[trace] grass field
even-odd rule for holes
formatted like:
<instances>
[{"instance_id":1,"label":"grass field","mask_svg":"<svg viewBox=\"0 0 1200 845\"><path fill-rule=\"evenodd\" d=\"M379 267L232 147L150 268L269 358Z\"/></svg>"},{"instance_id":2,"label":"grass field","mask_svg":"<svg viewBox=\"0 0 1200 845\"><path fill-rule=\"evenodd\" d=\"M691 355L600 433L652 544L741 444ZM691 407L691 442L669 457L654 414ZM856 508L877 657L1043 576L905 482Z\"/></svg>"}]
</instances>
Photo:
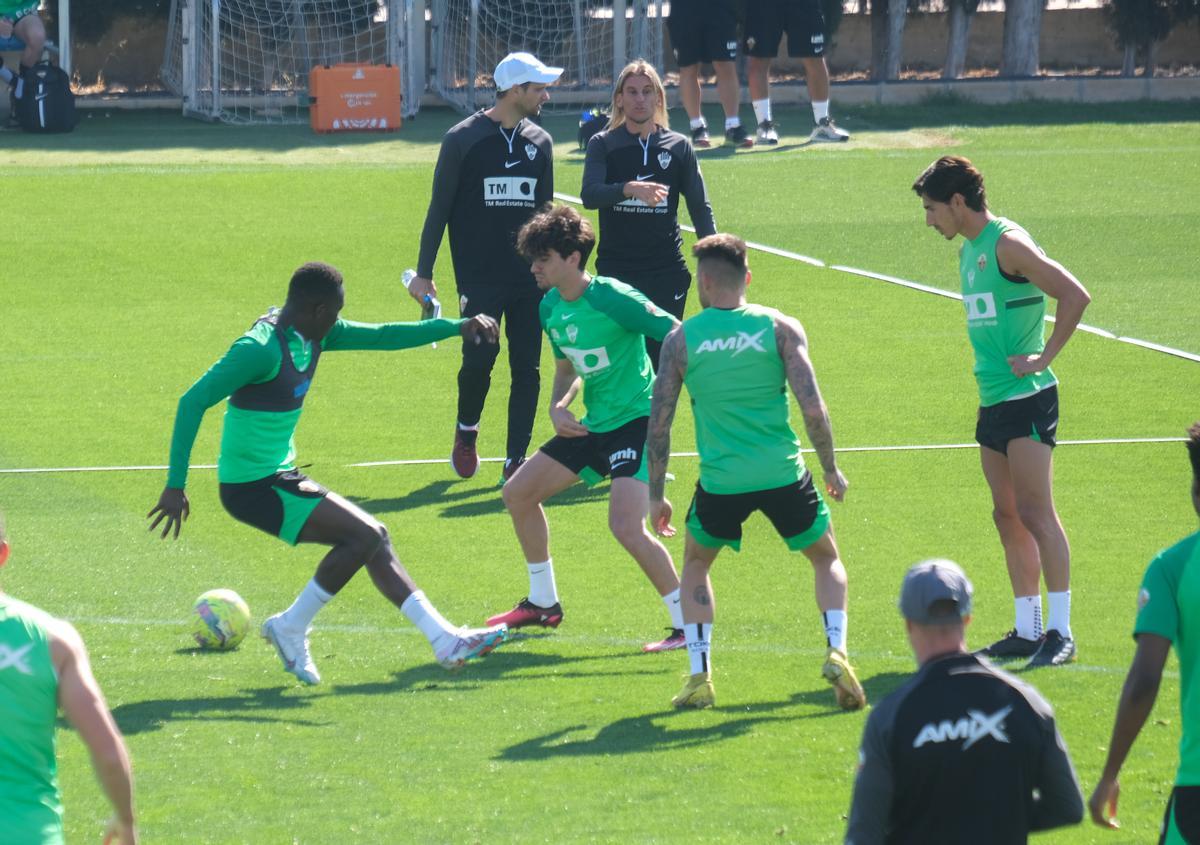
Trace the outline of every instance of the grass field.
<instances>
[{"instance_id":1,"label":"grass field","mask_svg":"<svg viewBox=\"0 0 1200 845\"><path fill-rule=\"evenodd\" d=\"M143 527L165 479L162 471L12 473L26 468L129 467L164 464L176 399L268 305L280 303L290 271L307 259L335 263L346 275L349 319L412 319L416 312L397 280L414 261L439 139L456 116L429 110L394 136L316 137L303 128L230 129L159 114L92 113L72 136L0 135L8 243L0 262L0 499L15 549L0 586L78 624L135 761L142 832L147 843L841 842L864 715L840 713L819 674L824 642L807 569L756 516L740 555L724 555L716 566L716 710L671 712L686 657L637 653L667 623L660 601L606 531L606 492L569 491L547 509L567 620L554 634L525 636L455 676L437 668L423 639L359 575L319 617L312 642L324 685L302 689L258 639L227 655L192 650L184 622L193 597L218 585L238 590L259 620L287 605L315 568L317 548L293 549L232 521L218 503L214 471L194 469L189 488L193 513L178 543L161 542ZM811 148L789 135L777 150L703 153L702 163L719 227L764 244L949 290L957 288L956 248L928 229L910 184L926 164L947 150L970 156L987 175L991 207L1023 225L1093 293L1088 325L1199 354L1195 230L1200 220L1200 111L1195 103L983 107L942 100L919 108L846 110L838 118L855 136L848 146ZM355 462L444 458L450 449L458 352L453 341L401 353L329 355L297 436L306 472L382 518L412 574L449 618L474 624L523 595L527 578L490 462L472 481L458 481L444 463L355 468ZM840 448L971 444L976 402L959 302L765 254L753 254L751 295L804 321ZM1098 775L1131 647L1135 589L1153 553L1196 529L1183 446L1168 442L1064 445L1056 453L1057 502L1073 546L1076 665L1027 675L1055 706L1087 795ZM977 585L972 642L979 646L1011 627L1011 596L974 448L901 449L842 453L851 492L832 513L850 578L850 651L873 701L897 686L914 668L894 601L903 569L920 558L945 555L962 563ZM1091 334L1078 333L1060 359L1063 440L1179 437L1200 412L1200 364ZM1153 842L1175 770L1179 732L1177 667L1172 657L1156 710L1124 770L1120 833L1084 826L1039 837L1053 843ZM69 842L96 842L107 809L80 742L64 728L59 746ZM577 195L582 167L571 118L552 118L558 191ZM502 359L484 417L481 452L500 455L507 393ZM697 476L694 458L675 458L668 493L681 511ZM192 462L215 463L220 426L216 408L202 427ZM695 441L683 406L672 446L690 452ZM808 125L807 113L782 111L783 129ZM437 278L451 290L449 248L443 248ZM540 413L534 443L551 432Z\"/></svg>"}]
</instances>

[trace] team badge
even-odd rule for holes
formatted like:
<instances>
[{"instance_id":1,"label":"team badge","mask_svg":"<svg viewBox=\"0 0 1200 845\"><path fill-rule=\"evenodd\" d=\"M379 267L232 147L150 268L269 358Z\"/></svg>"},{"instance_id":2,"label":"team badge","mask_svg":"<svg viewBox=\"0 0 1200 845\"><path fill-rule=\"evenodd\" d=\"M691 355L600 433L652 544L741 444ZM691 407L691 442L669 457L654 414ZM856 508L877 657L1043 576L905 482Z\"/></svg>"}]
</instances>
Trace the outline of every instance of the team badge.
<instances>
[{"instance_id":1,"label":"team badge","mask_svg":"<svg viewBox=\"0 0 1200 845\"><path fill-rule=\"evenodd\" d=\"M571 325L566 328L566 332L569 342L573 343L577 340L578 331L577 326Z\"/></svg>"},{"instance_id":2,"label":"team badge","mask_svg":"<svg viewBox=\"0 0 1200 845\"><path fill-rule=\"evenodd\" d=\"M1139 591L1137 603L1139 611L1147 605L1150 599L1150 594L1148 590L1143 588Z\"/></svg>"},{"instance_id":3,"label":"team badge","mask_svg":"<svg viewBox=\"0 0 1200 845\"><path fill-rule=\"evenodd\" d=\"M746 39L746 47L747 51L752 51L756 44L756 40L752 35Z\"/></svg>"},{"instance_id":4,"label":"team badge","mask_svg":"<svg viewBox=\"0 0 1200 845\"><path fill-rule=\"evenodd\" d=\"M660 168L664 171L668 169L672 160L671 154L665 150L658 153L657 159L660 165Z\"/></svg>"},{"instance_id":5,"label":"team badge","mask_svg":"<svg viewBox=\"0 0 1200 845\"><path fill-rule=\"evenodd\" d=\"M978 267L981 272L985 270L987 265L987 259L986 255L982 254L978 257L977 264Z\"/></svg>"},{"instance_id":6,"label":"team badge","mask_svg":"<svg viewBox=\"0 0 1200 845\"><path fill-rule=\"evenodd\" d=\"M534 160L537 154L537 147L532 144L525 144L525 150L527 157L530 161Z\"/></svg>"}]
</instances>

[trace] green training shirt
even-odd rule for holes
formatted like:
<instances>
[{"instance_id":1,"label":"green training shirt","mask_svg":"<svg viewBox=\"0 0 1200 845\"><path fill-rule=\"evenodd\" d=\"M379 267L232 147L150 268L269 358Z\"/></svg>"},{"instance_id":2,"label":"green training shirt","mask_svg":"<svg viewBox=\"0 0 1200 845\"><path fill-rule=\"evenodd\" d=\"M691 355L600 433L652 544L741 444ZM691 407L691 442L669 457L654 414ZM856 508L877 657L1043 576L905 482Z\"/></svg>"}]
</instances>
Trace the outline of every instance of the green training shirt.
<instances>
[{"instance_id":1,"label":"green training shirt","mask_svg":"<svg viewBox=\"0 0 1200 845\"><path fill-rule=\"evenodd\" d=\"M1200 670L1200 533L1195 533L1160 553L1153 559L1146 570L1138 596L1138 610L1134 631L1135 635L1145 633L1161 636L1172 641L1179 660L1181 702L1180 707L1182 730L1179 765L1176 780L1177 786L1200 786L1200 689L1195 684L1195 673Z\"/></svg>"},{"instance_id":2,"label":"green training shirt","mask_svg":"<svg viewBox=\"0 0 1200 845\"><path fill-rule=\"evenodd\" d=\"M781 487L798 481L804 473L799 440L789 423L790 412L785 367L777 348L774 323L778 310L749 304L732 309L707 308L682 324L688 354L684 383L691 397L700 463L700 484L707 493L734 494Z\"/></svg>"},{"instance_id":3,"label":"green training shirt","mask_svg":"<svg viewBox=\"0 0 1200 845\"><path fill-rule=\"evenodd\" d=\"M43 610L0 593L0 841L17 845L60 845L63 841L61 798L57 781L55 732L58 709L58 678L52 662L50 643L54 620Z\"/></svg>"},{"instance_id":4,"label":"green training shirt","mask_svg":"<svg viewBox=\"0 0 1200 845\"><path fill-rule=\"evenodd\" d=\"M259 321L180 398L171 444L167 487L182 488L186 485L189 458L203 415L208 409L246 385L267 383L279 376L283 354L271 323ZM249 410L228 405L225 413L217 475L221 483L241 483L261 479L280 471L293 469L296 454L294 434L302 408L284 412ZM346 350L399 350L423 345L458 334L463 320L438 319L409 323L367 324L339 319L320 344L323 352ZM311 343L290 326L285 329L289 352L297 370L307 370L314 353Z\"/></svg>"},{"instance_id":5,"label":"green training shirt","mask_svg":"<svg viewBox=\"0 0 1200 845\"><path fill-rule=\"evenodd\" d=\"M607 277L593 277L580 299L564 301L558 289L551 289L543 298L540 307L540 318L556 359L569 359L575 371L583 379L583 397L586 413L581 421L590 431L600 433L615 430L626 423L649 414L654 374L644 341L645 336L660 342L677 323L674 317L657 307L641 293L625 283Z\"/></svg>"},{"instance_id":6,"label":"green training shirt","mask_svg":"<svg viewBox=\"0 0 1200 845\"><path fill-rule=\"evenodd\" d=\"M996 258L996 245L1002 233L1012 230L1027 234L1018 225L1004 218L993 218L974 240L965 241L960 250L960 270L963 300L967 319L968 336L975 355L974 371L980 394L980 404L985 407L1034 394L1058 382L1050 369L1020 377L1013 375L1007 359L1013 354L1037 355L1044 349L1045 295L1037 286L1019 277L1010 277L1003 273Z\"/></svg>"}]
</instances>

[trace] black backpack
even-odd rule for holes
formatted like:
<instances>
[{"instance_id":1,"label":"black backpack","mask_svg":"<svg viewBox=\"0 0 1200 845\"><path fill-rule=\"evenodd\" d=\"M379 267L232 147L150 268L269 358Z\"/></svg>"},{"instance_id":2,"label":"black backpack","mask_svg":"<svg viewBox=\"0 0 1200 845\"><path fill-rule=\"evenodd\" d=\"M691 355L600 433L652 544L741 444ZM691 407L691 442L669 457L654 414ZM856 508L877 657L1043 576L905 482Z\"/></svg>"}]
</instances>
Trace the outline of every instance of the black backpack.
<instances>
[{"instance_id":1,"label":"black backpack","mask_svg":"<svg viewBox=\"0 0 1200 845\"><path fill-rule=\"evenodd\" d=\"M69 76L60 68L53 66L48 62L39 62L23 72L18 80L15 91L16 117L24 131L41 133L68 132L74 129L77 121L74 95L70 88Z\"/></svg>"}]
</instances>

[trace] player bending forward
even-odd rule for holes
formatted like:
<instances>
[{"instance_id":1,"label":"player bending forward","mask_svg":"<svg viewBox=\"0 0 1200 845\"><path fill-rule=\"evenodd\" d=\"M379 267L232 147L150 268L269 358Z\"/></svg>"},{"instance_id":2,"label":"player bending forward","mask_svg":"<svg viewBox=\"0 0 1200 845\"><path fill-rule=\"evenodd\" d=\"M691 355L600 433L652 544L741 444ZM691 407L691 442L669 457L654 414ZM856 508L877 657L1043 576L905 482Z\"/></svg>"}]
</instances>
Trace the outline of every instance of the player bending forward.
<instances>
[{"instance_id":1,"label":"player bending forward","mask_svg":"<svg viewBox=\"0 0 1200 845\"><path fill-rule=\"evenodd\" d=\"M679 579L668 551L647 529L648 493L643 452L654 376L643 338L662 339L678 322L631 287L614 279L590 276L583 270L596 240L590 223L571 207L559 206L534 216L518 233L518 249L530 261L538 286L549 291L541 302L541 322L550 339L556 367L550 411L556 434L507 483L502 492L528 565L530 592L512 611L491 617L489 625L557 627L563 617L548 545L548 523L541 503L582 479L589 485L611 475L609 525L615 538L634 557L665 602L671 617L671 633L665 640L644 645L644 651L663 651L684 646L679 600ZM586 415L578 421L568 407L582 385Z\"/></svg>"},{"instance_id":2,"label":"player bending forward","mask_svg":"<svg viewBox=\"0 0 1200 845\"><path fill-rule=\"evenodd\" d=\"M497 342L497 323L485 314L462 320L442 319L413 323L364 324L338 318L345 301L341 273L326 263L308 263L293 273L285 305L260 318L180 399L172 438L168 482L152 512L151 531L165 520L162 536L177 535L190 510L185 488L190 452L206 409L228 396L218 467L221 503L233 517L292 544L315 543L332 547L291 607L263 622L261 635L275 646L286 670L308 685L321 679L309 651L308 633L315 614L365 565L377 589L409 618L428 639L440 664L451 669L494 649L508 637L504 625L475 629L457 628L444 619L400 564L386 528L370 514L297 471L293 435L322 353L339 350L396 350L424 345L460 333L468 342Z\"/></svg>"},{"instance_id":3,"label":"player bending forward","mask_svg":"<svg viewBox=\"0 0 1200 845\"><path fill-rule=\"evenodd\" d=\"M691 676L672 702L676 707L706 708L714 703L710 658L714 602L709 571L723 545L740 551L743 522L756 510L764 513L791 550L803 552L814 568L816 600L822 613L828 648L822 671L842 709L855 710L866 705L866 697L846 656L847 577L836 546L828 509L801 459L799 440L789 425L788 385L799 400L807 432L822 465L825 490L836 501L843 500L848 484L836 464L829 418L807 352L807 339L799 322L773 309L747 303L745 290L750 278L744 241L727 233L705 237L694 246L699 297L704 310L671 332L664 342L653 398L647 447L649 470L651 526L670 536L671 504L663 497L671 427L681 389L686 384L692 400L701 473L689 512L681 592Z\"/></svg>"}]
</instances>

